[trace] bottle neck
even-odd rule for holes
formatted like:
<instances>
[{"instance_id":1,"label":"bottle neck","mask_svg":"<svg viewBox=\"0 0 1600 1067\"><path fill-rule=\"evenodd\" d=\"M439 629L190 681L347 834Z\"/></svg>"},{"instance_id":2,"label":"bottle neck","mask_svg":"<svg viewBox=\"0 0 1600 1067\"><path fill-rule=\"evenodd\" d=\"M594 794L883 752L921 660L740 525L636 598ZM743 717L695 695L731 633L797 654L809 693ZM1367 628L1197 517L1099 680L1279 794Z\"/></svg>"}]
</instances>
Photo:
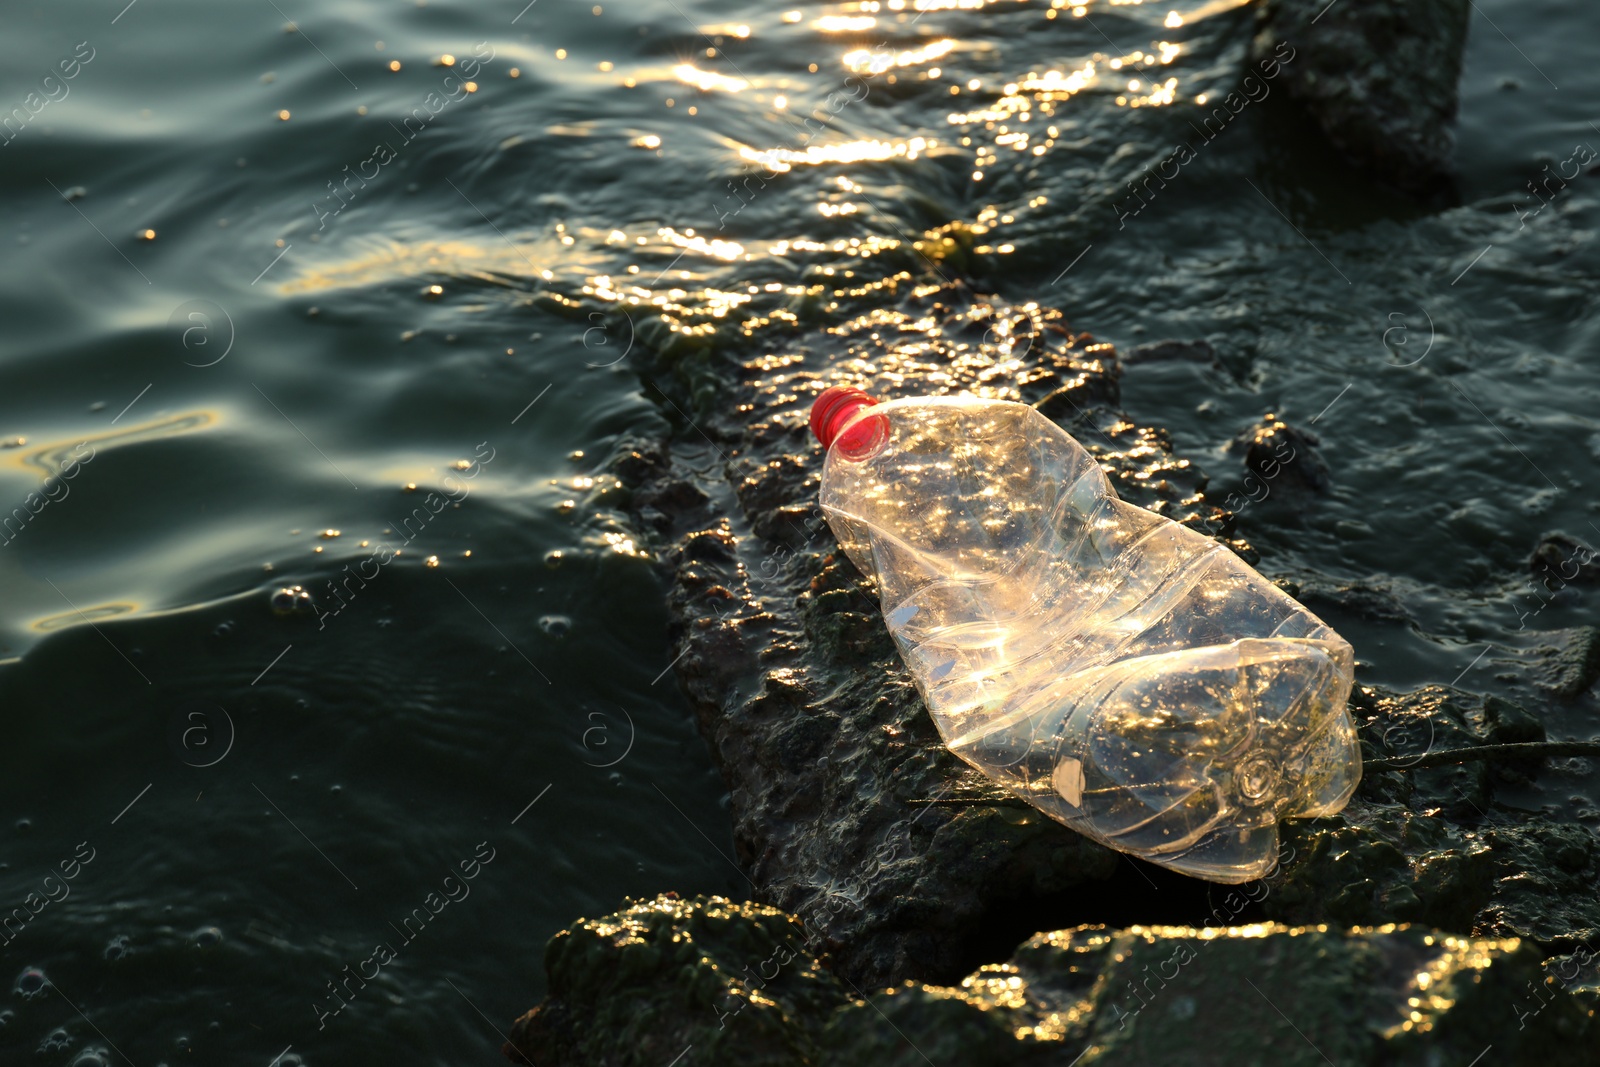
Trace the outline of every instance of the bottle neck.
<instances>
[{"instance_id":1,"label":"bottle neck","mask_svg":"<svg viewBox=\"0 0 1600 1067\"><path fill-rule=\"evenodd\" d=\"M876 405L878 401L858 388L835 386L824 390L813 404L810 416L810 427L813 434L826 450L830 448L862 409ZM849 436L857 436L853 430Z\"/></svg>"}]
</instances>

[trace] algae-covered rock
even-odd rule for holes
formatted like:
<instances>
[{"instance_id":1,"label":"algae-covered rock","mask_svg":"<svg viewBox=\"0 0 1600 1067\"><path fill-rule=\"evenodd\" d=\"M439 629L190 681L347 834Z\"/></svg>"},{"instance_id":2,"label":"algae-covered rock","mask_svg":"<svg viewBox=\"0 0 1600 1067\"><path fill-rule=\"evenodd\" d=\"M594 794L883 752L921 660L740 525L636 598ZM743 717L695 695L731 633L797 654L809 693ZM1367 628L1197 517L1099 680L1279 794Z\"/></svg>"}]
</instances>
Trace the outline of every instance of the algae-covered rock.
<instances>
[{"instance_id":1,"label":"algae-covered rock","mask_svg":"<svg viewBox=\"0 0 1600 1067\"><path fill-rule=\"evenodd\" d=\"M1283 63L1281 76L1288 91L1315 118L1331 142L1351 160L1379 178L1414 193L1430 193L1445 184L1451 175L1452 131L1471 5L1467 0L1265 0L1254 48L1259 59L1270 59L1284 42L1293 49L1293 58Z\"/></svg>"},{"instance_id":2,"label":"algae-covered rock","mask_svg":"<svg viewBox=\"0 0 1600 1067\"><path fill-rule=\"evenodd\" d=\"M667 897L632 904L616 915L575 924L552 941L547 957L551 988L563 991L515 1023L507 1056L546 1067L660 1067L679 1058L709 1067L833 1064L894 1067L928 1064L1240 1067L1247 1064L1416 1066L1472 1062L1493 1044L1498 1062L1556 1067L1592 1063L1589 1044L1598 1035L1592 999L1580 999L1562 979L1540 971L1540 954L1517 940L1455 936L1418 926L1293 927L1272 923L1208 927L1081 927L1033 935L1005 962L983 966L951 987L905 982L886 990L864 989L833 976L804 953L799 921L773 909L706 897L687 902Z\"/></svg>"}]
</instances>

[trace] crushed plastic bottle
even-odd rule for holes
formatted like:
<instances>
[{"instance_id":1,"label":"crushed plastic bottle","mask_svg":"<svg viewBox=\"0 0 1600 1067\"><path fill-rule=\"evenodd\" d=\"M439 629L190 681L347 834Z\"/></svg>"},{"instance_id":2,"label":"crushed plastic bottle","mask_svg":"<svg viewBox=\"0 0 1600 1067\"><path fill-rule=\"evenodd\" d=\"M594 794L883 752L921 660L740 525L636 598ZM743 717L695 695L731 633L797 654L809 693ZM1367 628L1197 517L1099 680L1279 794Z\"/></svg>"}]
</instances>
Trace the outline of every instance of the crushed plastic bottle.
<instances>
[{"instance_id":1,"label":"crushed plastic bottle","mask_svg":"<svg viewBox=\"0 0 1600 1067\"><path fill-rule=\"evenodd\" d=\"M1195 877L1234 884L1265 875L1277 863L1279 819L1330 815L1343 808L1360 780L1360 755L1347 701L1353 678L1353 649L1340 636L1226 548L1208 537L1119 499L1093 458L1067 433L1027 405L970 397L913 397L879 404L860 390L834 386L817 397L810 426L827 451L821 487L823 513L846 553L877 585L886 622L948 748L1055 819L1099 842Z\"/></svg>"}]
</instances>

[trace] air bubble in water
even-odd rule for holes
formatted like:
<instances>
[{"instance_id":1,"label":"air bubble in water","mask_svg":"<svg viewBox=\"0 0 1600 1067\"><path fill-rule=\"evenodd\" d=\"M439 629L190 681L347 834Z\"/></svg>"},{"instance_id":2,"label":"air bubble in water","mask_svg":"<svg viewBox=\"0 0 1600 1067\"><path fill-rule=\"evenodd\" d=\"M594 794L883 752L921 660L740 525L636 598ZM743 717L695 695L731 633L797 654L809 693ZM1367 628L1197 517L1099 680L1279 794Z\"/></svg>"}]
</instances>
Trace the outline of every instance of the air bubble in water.
<instances>
[{"instance_id":1,"label":"air bubble in water","mask_svg":"<svg viewBox=\"0 0 1600 1067\"><path fill-rule=\"evenodd\" d=\"M29 966L23 970L17 979L14 986L14 992L27 999L33 999L43 994L48 984L48 979L44 971L40 967Z\"/></svg>"},{"instance_id":2,"label":"air bubble in water","mask_svg":"<svg viewBox=\"0 0 1600 1067\"><path fill-rule=\"evenodd\" d=\"M65 1029L57 1028L45 1036L38 1047L37 1052L41 1054L62 1051L70 1047L72 1039Z\"/></svg>"}]
</instances>

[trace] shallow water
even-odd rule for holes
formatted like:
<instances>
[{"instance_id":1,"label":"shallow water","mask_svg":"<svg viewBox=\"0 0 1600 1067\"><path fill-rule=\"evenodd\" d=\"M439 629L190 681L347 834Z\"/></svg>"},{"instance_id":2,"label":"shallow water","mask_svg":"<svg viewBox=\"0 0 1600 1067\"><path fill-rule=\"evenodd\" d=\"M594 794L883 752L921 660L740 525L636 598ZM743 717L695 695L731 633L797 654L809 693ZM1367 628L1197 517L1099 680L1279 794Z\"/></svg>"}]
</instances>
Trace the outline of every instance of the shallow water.
<instances>
[{"instance_id":1,"label":"shallow water","mask_svg":"<svg viewBox=\"0 0 1600 1067\"><path fill-rule=\"evenodd\" d=\"M1122 348L1166 337L1210 339L1221 364L1137 363L1124 376L1124 407L1233 489L1244 471L1228 440L1270 410L1318 434L1334 483L1326 499L1275 491L1239 514L1266 572L1314 590L1362 579L1394 594L1388 620L1307 597L1355 646L1368 684L1450 682L1528 700L1557 738L1593 736L1595 704L1551 704L1521 680L1532 633L1594 620L1592 590L1535 600L1525 560L1541 533L1558 528L1600 544L1594 352L1600 329L1595 177L1574 178L1541 212L1523 184L1600 140L1600 16L1580 5L1483 0L1471 26L1458 149L1463 206L1430 214L1361 181L1304 132L1279 95L1251 107L1134 217L1125 185L1189 134L1195 97L1231 89L1248 40L1250 12L1228 4L936 5L921 13L853 4L755 10L722 3L211 5L144 1L126 7L13 3L0 19L0 109L27 108L1 149L0 514L22 506L0 544L0 701L8 729L0 821L0 905L27 909L0 946L11 976L0 1050L164 1062L353 1063L492 1062L508 1021L543 995L542 944L567 921L661 889L740 895L720 781L673 684L660 584L603 465L669 423L638 370L662 317L702 342L758 355L803 321L828 323L808 285L960 270L1014 302L1037 299ZM989 229L937 269L908 244L951 222ZM1595 777L1574 766L1532 803L1592 807ZM31 897L74 852L84 855L62 901ZM275 613L275 591L301 584L311 608ZM446 875L492 853L473 879L444 899ZM40 86L63 59L76 76Z\"/></svg>"}]
</instances>

